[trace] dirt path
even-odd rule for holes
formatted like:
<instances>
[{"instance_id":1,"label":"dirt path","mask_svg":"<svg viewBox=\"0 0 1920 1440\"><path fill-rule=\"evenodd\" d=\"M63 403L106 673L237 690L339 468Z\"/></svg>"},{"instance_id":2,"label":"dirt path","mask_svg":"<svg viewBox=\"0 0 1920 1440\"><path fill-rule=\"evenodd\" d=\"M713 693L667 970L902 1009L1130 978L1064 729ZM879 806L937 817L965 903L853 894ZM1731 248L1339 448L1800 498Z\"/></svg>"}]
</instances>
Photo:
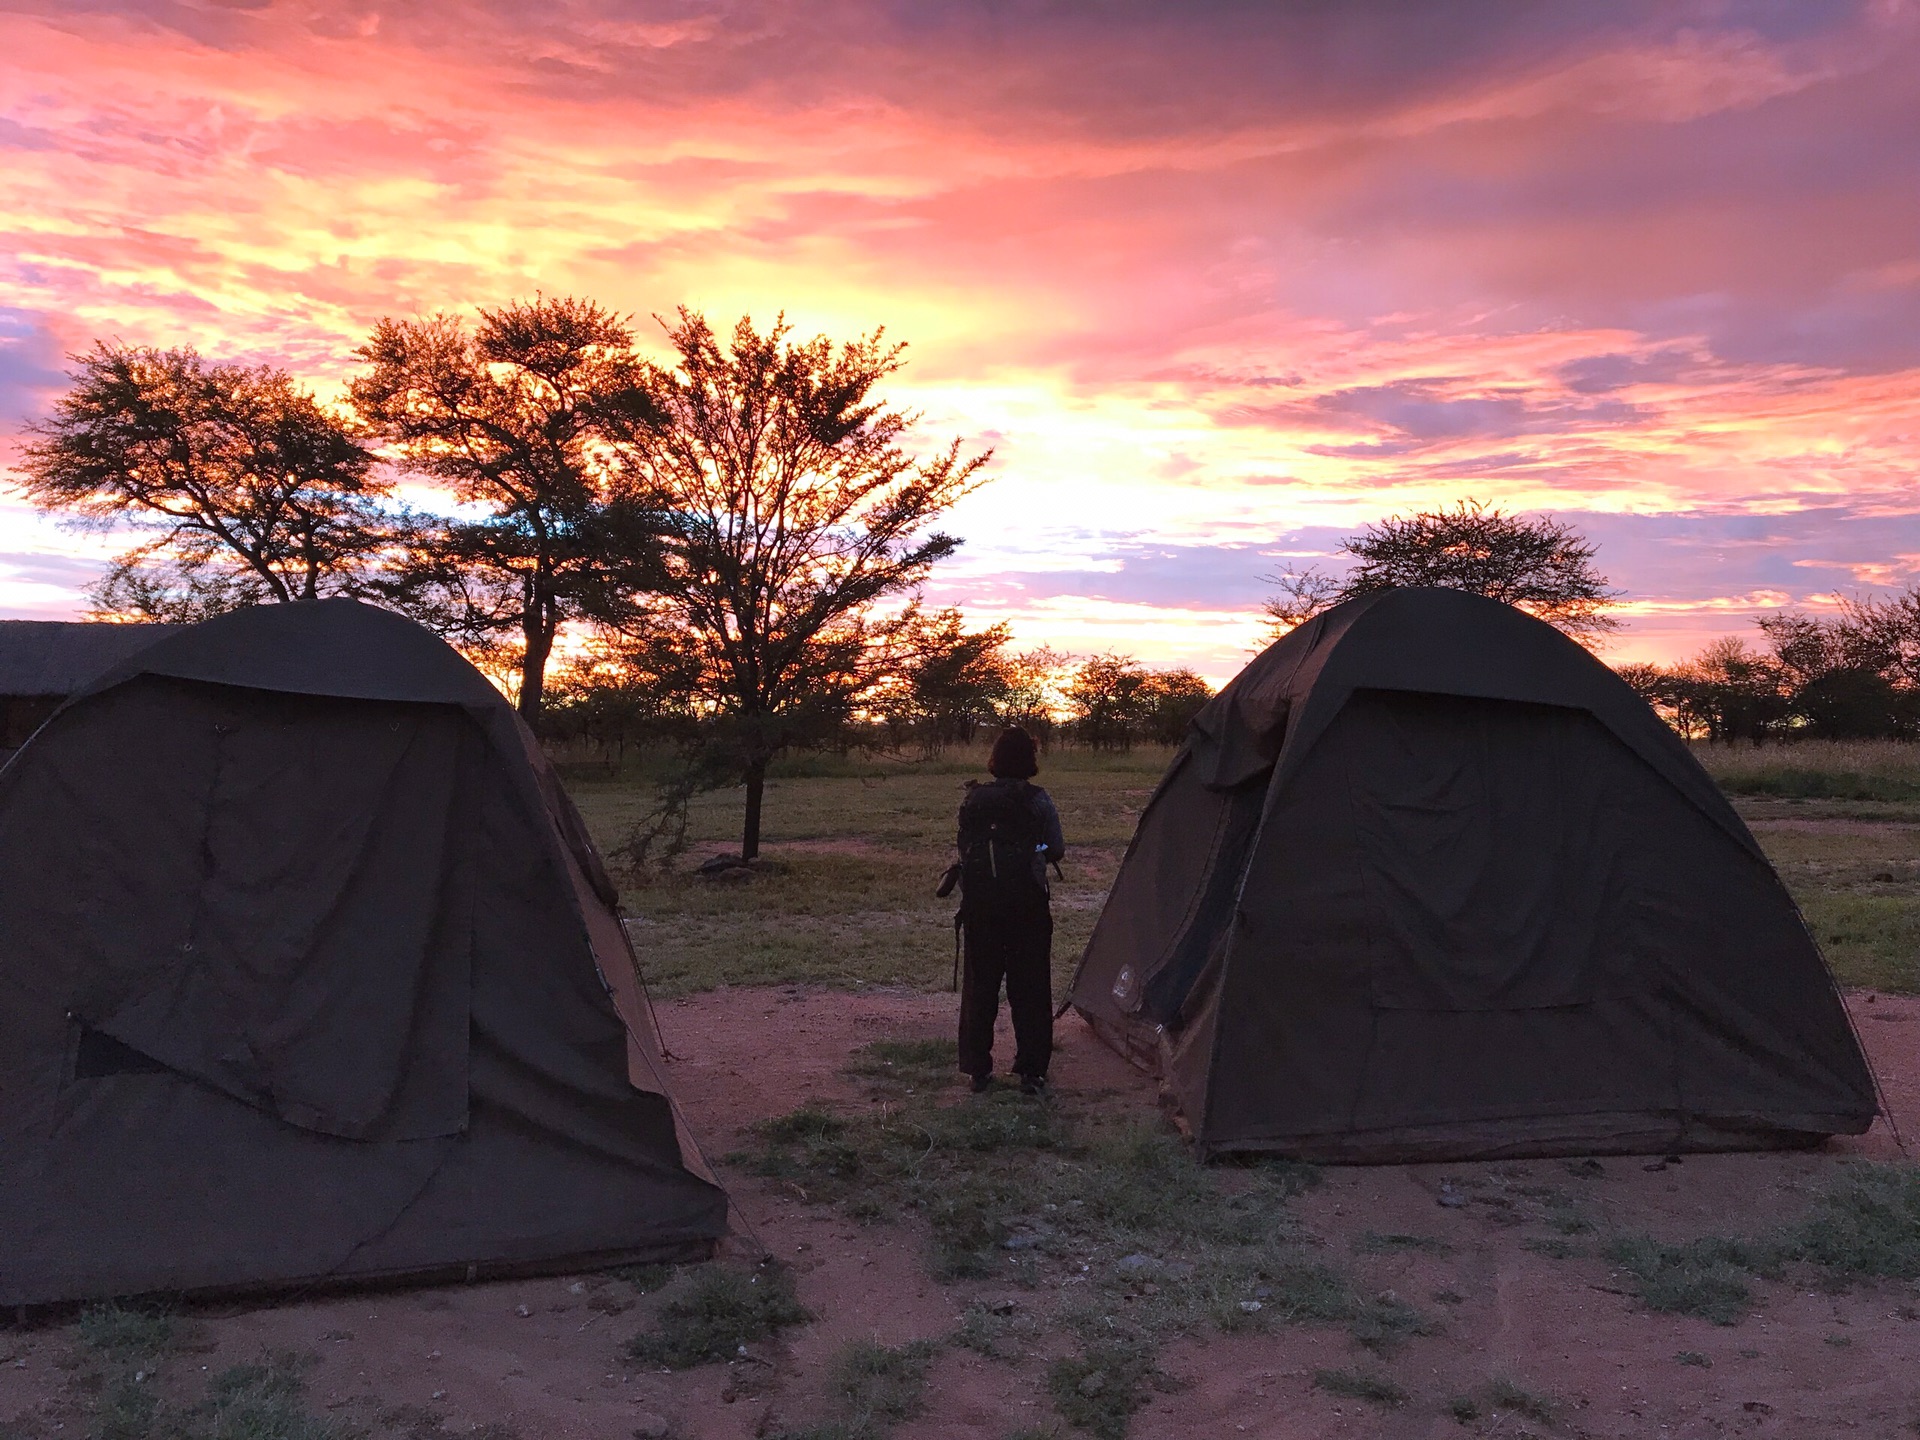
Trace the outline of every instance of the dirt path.
<instances>
[{"instance_id":1,"label":"dirt path","mask_svg":"<svg viewBox=\"0 0 1920 1440\"><path fill-rule=\"evenodd\" d=\"M1546 1187L1566 1192L1601 1225L1677 1237L1759 1230L1799 1213L1809 1186L1845 1157L1896 1154L1884 1123L1867 1136L1806 1155L1692 1157L1672 1167L1631 1159L1334 1170L1295 1206L1298 1216L1371 1291L1388 1291L1444 1318L1444 1333L1414 1340L1388 1363L1357 1354L1341 1329L1304 1326L1172 1346L1161 1363L1185 1388L1155 1398L1133 1424L1134 1437L1519 1437L1897 1437L1920 1415L1920 1295L1912 1285L1871 1285L1832 1295L1761 1283L1759 1311L1734 1328L1642 1311L1598 1258L1553 1259L1522 1247L1517 1221ZM199 1312L194 1346L167 1365L214 1371L273 1350L309 1355L313 1405L376 1433L425 1440L476 1434L537 1440L622 1440L631 1435L741 1440L821 1414L825 1371L846 1341L944 1338L970 1301L999 1294L989 1282L940 1286L927 1277L919 1235L907 1226L855 1224L725 1163L745 1127L811 1099L859 1101L842 1068L873 1039L947 1034L951 996L793 989L721 990L658 1006L675 1086L702 1143L729 1183L745 1223L736 1249L766 1248L792 1265L816 1323L738 1364L665 1375L619 1358L650 1304L604 1275L390 1292ZM1003 1440L1029 1427L1051 1434L1059 1422L1044 1392L1045 1359L1061 1349L1042 1335L1028 1356L1001 1363L949 1346L933 1364L925 1416L898 1429L901 1440ZM69 1328L0 1332L0 1435L67 1438L84 1432L71 1384L76 1343ZM1911 1145L1920 1131L1920 1001L1857 995L1853 1012ZM1061 1092L1151 1113L1153 1086L1068 1020L1053 1074ZM1440 1396L1484 1392L1495 1378L1560 1399L1564 1410L1551 1426L1507 1412L1461 1425L1438 1409ZM1315 1370L1385 1370L1416 1399L1390 1411L1314 1388ZM1366 1232L1430 1237L1436 1253L1351 1254ZM1457 1208L1437 1204L1443 1177L1471 1199Z\"/></svg>"}]
</instances>

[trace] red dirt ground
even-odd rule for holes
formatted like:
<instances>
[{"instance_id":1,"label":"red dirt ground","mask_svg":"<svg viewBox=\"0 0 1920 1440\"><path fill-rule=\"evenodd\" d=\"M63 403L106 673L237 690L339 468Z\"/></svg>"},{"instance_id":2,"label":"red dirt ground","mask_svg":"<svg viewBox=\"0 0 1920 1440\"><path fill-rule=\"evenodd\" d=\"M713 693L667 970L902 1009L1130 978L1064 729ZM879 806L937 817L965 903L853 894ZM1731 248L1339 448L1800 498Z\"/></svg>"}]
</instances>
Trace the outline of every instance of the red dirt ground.
<instances>
[{"instance_id":1,"label":"red dirt ground","mask_svg":"<svg viewBox=\"0 0 1920 1440\"><path fill-rule=\"evenodd\" d=\"M1171 1346L1162 1363L1186 1388L1155 1398L1133 1423L1135 1437L1522 1437L1898 1437L1920 1416L1920 1294L1913 1285L1874 1284L1831 1295L1760 1282L1758 1310L1735 1328L1641 1311L1601 1259L1550 1260L1520 1247L1513 1221L1521 1188L1549 1183L1574 1192L1603 1223L1672 1237L1757 1231L1799 1213L1808 1186L1845 1156L1898 1157L1884 1120L1867 1136L1808 1154L1700 1157L1652 1171L1642 1159L1606 1159L1598 1176L1574 1178L1566 1161L1328 1170L1325 1184L1295 1202L1297 1214L1365 1284L1444 1315L1444 1334L1414 1340L1384 1365L1357 1351L1339 1328L1303 1326ZM720 1165L744 1221L735 1251L763 1246L792 1264L816 1323L741 1363L671 1375L634 1369L619 1353L648 1311L623 1284L597 1275L387 1292L196 1312L196 1347L168 1362L164 1380L257 1358L263 1348L311 1354L310 1403L381 1434L437 1439L504 1424L528 1440L622 1440L634 1434L741 1440L822 1415L825 1369L841 1346L856 1337L891 1343L946 1336L969 1301L1000 1293L987 1283L940 1285L926 1277L919 1235L908 1227L858 1225ZM720 991L658 1006L679 1098L712 1160L734 1148L744 1127L812 1098L855 1101L859 1092L841 1073L851 1053L874 1038L945 1035L954 1002L946 995L794 989ZM949 1346L933 1364L925 1416L898 1429L900 1440L999 1440L1030 1426L1069 1435L1044 1395L1045 1354L1004 1364ZM78 1436L85 1423L70 1386L76 1342L69 1328L0 1331L0 1436ZM1920 1000L1856 996L1852 1010L1911 1147L1920 1139ZM1152 1112L1153 1086L1068 1020L1054 1069L1056 1088ZM1484 1389L1494 1376L1563 1402L1552 1425L1503 1412L1463 1426L1441 1412L1445 1397ZM1311 1375L1322 1367L1385 1371L1415 1397L1393 1412L1316 1391ZM1368 1230L1445 1239L1455 1251L1349 1258L1348 1241ZM1474 1197L1463 1209L1435 1203L1442 1176ZM1432 1304L1435 1290L1457 1292L1460 1304Z\"/></svg>"}]
</instances>

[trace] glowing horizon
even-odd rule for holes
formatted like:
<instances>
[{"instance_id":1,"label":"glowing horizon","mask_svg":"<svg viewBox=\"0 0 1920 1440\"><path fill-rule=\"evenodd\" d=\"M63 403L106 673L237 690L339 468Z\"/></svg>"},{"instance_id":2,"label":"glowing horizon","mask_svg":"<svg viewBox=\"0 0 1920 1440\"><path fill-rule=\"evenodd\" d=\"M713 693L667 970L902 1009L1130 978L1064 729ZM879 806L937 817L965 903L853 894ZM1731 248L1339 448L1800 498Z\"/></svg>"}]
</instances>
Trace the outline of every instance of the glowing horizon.
<instances>
[{"instance_id":1,"label":"glowing horizon","mask_svg":"<svg viewBox=\"0 0 1920 1440\"><path fill-rule=\"evenodd\" d=\"M636 314L643 343L658 347L649 316L688 303L723 325L742 312L843 338L881 326L913 347L890 396L925 413L924 439L994 447L996 479L951 517L966 546L927 595L1063 651L1120 650L1224 679L1260 635L1261 576L1381 516L1469 497L1567 518L1600 545L1599 566L1627 596L1610 658L1677 658L1767 609L1920 577L1920 18L1908 0L1796 5L1367 5L1289 12L1234 5L1029 10L833 1L801 11L744 4L714 16L607 2L292 6L265 0L15 0L0 15L0 170L8 244L0 266L0 447L58 391L62 355L107 337L279 364L335 395L374 320L570 292ZM0 615L68 615L113 544L69 534L0 499Z\"/></svg>"}]
</instances>

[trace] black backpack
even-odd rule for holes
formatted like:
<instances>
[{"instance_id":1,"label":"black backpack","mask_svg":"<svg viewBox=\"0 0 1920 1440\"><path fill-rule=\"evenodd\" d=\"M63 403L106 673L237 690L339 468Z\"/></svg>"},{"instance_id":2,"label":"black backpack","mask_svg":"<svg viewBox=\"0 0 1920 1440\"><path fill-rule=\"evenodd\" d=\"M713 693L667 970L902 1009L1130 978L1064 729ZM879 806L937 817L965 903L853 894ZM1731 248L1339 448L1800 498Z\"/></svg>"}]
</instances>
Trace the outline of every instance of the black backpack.
<instances>
[{"instance_id":1,"label":"black backpack","mask_svg":"<svg viewBox=\"0 0 1920 1440\"><path fill-rule=\"evenodd\" d=\"M976 914L1028 909L1046 894L1043 868L1035 852L1044 842L1043 824L1030 787L1023 782L995 782L970 786L959 812L960 881L963 891L962 912Z\"/></svg>"}]
</instances>

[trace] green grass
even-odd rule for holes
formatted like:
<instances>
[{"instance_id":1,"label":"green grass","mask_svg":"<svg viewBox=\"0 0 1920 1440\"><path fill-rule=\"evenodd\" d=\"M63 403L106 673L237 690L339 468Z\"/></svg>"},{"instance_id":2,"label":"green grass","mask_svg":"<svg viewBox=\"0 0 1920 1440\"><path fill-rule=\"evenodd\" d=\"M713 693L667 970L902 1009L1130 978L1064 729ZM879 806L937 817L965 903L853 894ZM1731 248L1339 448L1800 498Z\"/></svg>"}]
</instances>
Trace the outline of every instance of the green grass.
<instances>
[{"instance_id":1,"label":"green grass","mask_svg":"<svg viewBox=\"0 0 1920 1440\"><path fill-rule=\"evenodd\" d=\"M1386 1377L1342 1369L1319 1369L1313 1373L1313 1386L1328 1393L1345 1398L1357 1399L1386 1408L1398 1408L1406 1403L1408 1396L1403 1388Z\"/></svg>"},{"instance_id":2,"label":"green grass","mask_svg":"<svg viewBox=\"0 0 1920 1440\"><path fill-rule=\"evenodd\" d=\"M992 1360L1011 1360L1039 1334L1040 1326L1035 1316L1013 1301L974 1302L963 1312L959 1324L949 1338L951 1343Z\"/></svg>"},{"instance_id":3,"label":"green grass","mask_svg":"<svg viewBox=\"0 0 1920 1440\"><path fill-rule=\"evenodd\" d=\"M630 1339L625 1351L631 1359L676 1370L735 1359L742 1347L773 1336L782 1329L806 1323L812 1318L795 1296L791 1273L770 1262L747 1272L715 1263L698 1268L683 1293L672 1295L661 1308L653 1327Z\"/></svg>"},{"instance_id":4,"label":"green grass","mask_svg":"<svg viewBox=\"0 0 1920 1440\"><path fill-rule=\"evenodd\" d=\"M1089 1346L1083 1353L1057 1360L1049 1367L1046 1386L1058 1412L1069 1424L1101 1440L1124 1440L1133 1414L1146 1403L1146 1392L1162 1379L1149 1349L1139 1344L1108 1342Z\"/></svg>"},{"instance_id":5,"label":"green grass","mask_svg":"<svg viewBox=\"0 0 1920 1440\"><path fill-rule=\"evenodd\" d=\"M1278 1324L1345 1325L1356 1344L1381 1354L1435 1328L1418 1310L1386 1297L1367 1298L1308 1244L1290 1215L1289 1201L1320 1178L1315 1168L1281 1161L1201 1168L1164 1121L1116 1120L1065 1097L1038 1102L1007 1091L972 1097L951 1085L947 1042L883 1039L856 1056L849 1069L869 1086L870 1107L843 1112L810 1105L755 1127L752 1145L728 1161L787 1186L807 1202L834 1206L857 1220L917 1219L926 1229L929 1269L940 1280L998 1279L1027 1298L974 1305L963 1315L952 1341L990 1358L1013 1359L1043 1328L1076 1336L1079 1351L1056 1364L1049 1387L1068 1422L1095 1435L1119 1434L1159 1373L1151 1363L1160 1345L1173 1336L1260 1330Z\"/></svg>"},{"instance_id":6,"label":"green grass","mask_svg":"<svg viewBox=\"0 0 1920 1440\"><path fill-rule=\"evenodd\" d=\"M1839 894L1813 892L1797 896L1808 924L1841 985L1903 994L1920 993L1920 896Z\"/></svg>"},{"instance_id":7,"label":"green grass","mask_svg":"<svg viewBox=\"0 0 1920 1440\"><path fill-rule=\"evenodd\" d=\"M775 1432L774 1440L884 1440L899 1423L917 1417L923 1409L927 1369L939 1348L930 1341L916 1341L892 1348L865 1340L847 1345L834 1364L829 1387L839 1417L818 1426Z\"/></svg>"},{"instance_id":8,"label":"green grass","mask_svg":"<svg viewBox=\"0 0 1920 1440\"><path fill-rule=\"evenodd\" d=\"M1560 1408L1555 1401L1527 1390L1504 1378L1496 1378L1489 1387L1488 1396L1491 1407L1544 1424L1552 1424Z\"/></svg>"},{"instance_id":9,"label":"green grass","mask_svg":"<svg viewBox=\"0 0 1920 1440\"><path fill-rule=\"evenodd\" d=\"M109 1302L84 1309L73 1326L81 1351L75 1378L75 1391L88 1397L88 1432L93 1440L354 1440L356 1433L341 1422L308 1414L304 1407L306 1358L287 1353L269 1353L256 1363L230 1367L212 1375L198 1399L190 1402L162 1388L161 1375L173 1369L173 1358L193 1327L185 1326L165 1311L136 1308Z\"/></svg>"},{"instance_id":10,"label":"green grass","mask_svg":"<svg viewBox=\"0 0 1920 1440\"><path fill-rule=\"evenodd\" d=\"M1802 800L1905 801L1920 799L1920 745L1893 741L1862 741L1842 742L1805 740L1764 746L1695 743L1693 753L1726 793Z\"/></svg>"},{"instance_id":11,"label":"green grass","mask_svg":"<svg viewBox=\"0 0 1920 1440\"><path fill-rule=\"evenodd\" d=\"M738 849L739 791L725 791L699 798L692 810L693 845L679 868L661 877L617 876L649 988L661 998L726 985L809 983L943 988L952 972L954 902L932 893L951 856L954 820L967 778L984 777L984 750L921 763L882 761L821 765L820 773L771 779L767 788L763 853L771 863L766 872L735 880L698 879L690 869L709 854ZM1136 820L1172 753L1141 748L1123 756L1059 750L1044 758L1041 777L1064 815L1068 852L1063 879L1054 881L1055 971L1061 985L1078 959ZM602 853L611 853L653 801L644 774L599 778L582 766L568 785Z\"/></svg>"},{"instance_id":12,"label":"green grass","mask_svg":"<svg viewBox=\"0 0 1920 1440\"><path fill-rule=\"evenodd\" d=\"M1663 1242L1644 1236L1622 1235L1608 1242L1602 1252L1634 1281L1637 1296L1652 1310L1698 1316L1724 1326L1737 1323L1753 1305L1752 1279L1781 1277L1790 1263L1819 1268L1833 1285L1868 1279L1920 1279L1920 1168L1907 1165L1852 1162L1834 1172L1800 1221L1762 1238L1707 1237L1681 1242Z\"/></svg>"},{"instance_id":13,"label":"green grass","mask_svg":"<svg viewBox=\"0 0 1920 1440\"><path fill-rule=\"evenodd\" d=\"M1454 1246L1437 1238L1411 1234L1383 1234L1369 1230L1354 1239L1350 1247L1355 1254L1370 1255L1413 1252L1422 1252L1440 1256L1454 1254Z\"/></svg>"},{"instance_id":14,"label":"green grass","mask_svg":"<svg viewBox=\"0 0 1920 1440\"><path fill-rule=\"evenodd\" d=\"M1906 1165L1855 1163L1843 1166L1817 1198L1808 1216L1790 1231L1788 1244L1794 1257L1820 1266L1843 1278L1920 1279L1920 1168Z\"/></svg>"},{"instance_id":15,"label":"green grass","mask_svg":"<svg viewBox=\"0 0 1920 1440\"><path fill-rule=\"evenodd\" d=\"M75 1323L76 1335L83 1345L109 1359L120 1361L132 1361L159 1355L173 1343L176 1329L174 1318L165 1312L124 1307L115 1301L86 1307Z\"/></svg>"},{"instance_id":16,"label":"green grass","mask_svg":"<svg viewBox=\"0 0 1920 1440\"><path fill-rule=\"evenodd\" d=\"M1736 1323L1751 1309L1753 1301L1750 1280L1757 1275L1778 1276L1782 1258L1779 1248L1768 1243L1727 1237L1708 1237L1674 1244L1641 1236L1621 1236L1607 1243L1602 1253L1633 1280L1638 1297L1652 1311L1696 1316L1727 1327Z\"/></svg>"}]
</instances>

